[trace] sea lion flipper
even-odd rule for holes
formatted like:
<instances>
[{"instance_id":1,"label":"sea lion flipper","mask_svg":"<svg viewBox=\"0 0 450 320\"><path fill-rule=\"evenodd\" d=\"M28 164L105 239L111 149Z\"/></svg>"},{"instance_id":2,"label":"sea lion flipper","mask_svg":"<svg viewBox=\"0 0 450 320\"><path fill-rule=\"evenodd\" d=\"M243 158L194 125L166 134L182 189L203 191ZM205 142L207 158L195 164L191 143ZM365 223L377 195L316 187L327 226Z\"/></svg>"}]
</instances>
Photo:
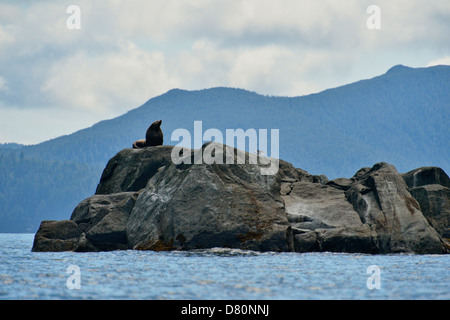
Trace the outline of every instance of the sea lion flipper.
<instances>
[{"instance_id":1,"label":"sea lion flipper","mask_svg":"<svg viewBox=\"0 0 450 320\"><path fill-rule=\"evenodd\" d=\"M133 145L132 145L134 149L138 149L143 148L146 146L146 140L138 140L134 142Z\"/></svg>"}]
</instances>

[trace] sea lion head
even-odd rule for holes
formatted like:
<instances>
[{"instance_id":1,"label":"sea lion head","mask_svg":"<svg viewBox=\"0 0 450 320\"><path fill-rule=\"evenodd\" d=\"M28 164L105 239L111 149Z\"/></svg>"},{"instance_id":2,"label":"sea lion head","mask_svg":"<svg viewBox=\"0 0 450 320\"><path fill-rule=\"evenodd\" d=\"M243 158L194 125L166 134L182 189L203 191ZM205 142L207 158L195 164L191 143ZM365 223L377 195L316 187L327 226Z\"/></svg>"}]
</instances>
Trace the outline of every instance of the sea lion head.
<instances>
[{"instance_id":1,"label":"sea lion head","mask_svg":"<svg viewBox=\"0 0 450 320\"><path fill-rule=\"evenodd\" d=\"M151 126L152 128L156 128L155 129L160 127L162 123L162 120L158 120L158 121L153 122Z\"/></svg>"}]
</instances>

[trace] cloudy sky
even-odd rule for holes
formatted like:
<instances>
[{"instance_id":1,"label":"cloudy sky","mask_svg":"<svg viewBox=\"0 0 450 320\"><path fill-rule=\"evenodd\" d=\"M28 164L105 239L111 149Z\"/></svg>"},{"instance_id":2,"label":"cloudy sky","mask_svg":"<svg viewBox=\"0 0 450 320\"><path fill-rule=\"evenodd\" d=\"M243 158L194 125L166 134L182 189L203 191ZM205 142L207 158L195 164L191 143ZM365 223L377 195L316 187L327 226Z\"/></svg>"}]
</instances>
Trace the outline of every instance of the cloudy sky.
<instances>
[{"instance_id":1,"label":"cloudy sky","mask_svg":"<svg viewBox=\"0 0 450 320\"><path fill-rule=\"evenodd\" d=\"M319 92L325 89L380 75L396 64L419 67L450 63L450 1L446 0L340 0L132 0L72 1L51 0L0 1L0 142L37 143L90 126L99 121L116 117L173 88L193 90L219 86L238 87L268 95L296 96ZM74 3L80 10L80 29L67 28L77 23L75 12L66 10ZM371 4L379 7L379 20L374 11L366 11ZM368 29L368 25L380 21L381 29Z\"/></svg>"}]
</instances>

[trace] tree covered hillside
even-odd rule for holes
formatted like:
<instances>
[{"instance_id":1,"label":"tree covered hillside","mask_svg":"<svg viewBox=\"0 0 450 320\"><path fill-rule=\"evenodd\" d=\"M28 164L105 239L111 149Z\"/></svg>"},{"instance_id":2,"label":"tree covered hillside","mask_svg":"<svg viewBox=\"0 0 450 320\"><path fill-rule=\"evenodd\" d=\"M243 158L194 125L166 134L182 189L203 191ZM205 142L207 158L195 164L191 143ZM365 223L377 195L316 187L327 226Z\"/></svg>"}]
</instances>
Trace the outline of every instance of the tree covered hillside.
<instances>
[{"instance_id":1,"label":"tree covered hillside","mask_svg":"<svg viewBox=\"0 0 450 320\"><path fill-rule=\"evenodd\" d=\"M92 167L85 164L31 159L25 159L22 153L17 156L0 154L0 232L35 232L41 220L58 220L62 217L69 218L71 213L77 204L87 196L95 192L95 187L99 180L101 169Z\"/></svg>"},{"instance_id":2,"label":"tree covered hillside","mask_svg":"<svg viewBox=\"0 0 450 320\"><path fill-rule=\"evenodd\" d=\"M282 97L264 96L241 89L219 88L190 91L176 89L151 99L143 105L117 118L100 122L95 125L72 134L31 146L15 146L0 149L0 232L36 230L40 221L47 219L67 219L76 204L84 198L93 194L102 171L109 159L124 148L131 147L133 141L144 138L146 129L153 121L161 119L166 144L177 144L170 139L174 129L185 128L193 134L194 121L202 120L203 131L214 127L225 133L225 129L279 129L280 158L313 174L325 174L329 178L350 177L359 169L383 161L394 164L401 173L423 166L438 166L450 173L450 66L440 66L425 68L411 68L396 65L383 75L310 95L298 97Z\"/></svg>"}]
</instances>

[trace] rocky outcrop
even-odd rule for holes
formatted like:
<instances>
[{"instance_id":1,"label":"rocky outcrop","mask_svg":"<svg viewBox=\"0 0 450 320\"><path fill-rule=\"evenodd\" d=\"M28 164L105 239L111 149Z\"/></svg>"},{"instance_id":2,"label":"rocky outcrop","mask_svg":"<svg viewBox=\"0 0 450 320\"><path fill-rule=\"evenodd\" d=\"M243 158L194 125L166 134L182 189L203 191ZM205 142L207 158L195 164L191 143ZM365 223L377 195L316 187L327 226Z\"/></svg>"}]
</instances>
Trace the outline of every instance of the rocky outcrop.
<instances>
[{"instance_id":1,"label":"rocky outcrop","mask_svg":"<svg viewBox=\"0 0 450 320\"><path fill-rule=\"evenodd\" d=\"M450 239L450 179L441 168L433 167L422 167L414 170L402 175L409 188L411 194L419 204L422 212L432 227L445 239Z\"/></svg>"},{"instance_id":2,"label":"rocky outcrop","mask_svg":"<svg viewBox=\"0 0 450 320\"><path fill-rule=\"evenodd\" d=\"M352 204L364 224L370 226L372 233L372 241L378 252L389 253L407 252L422 253L441 253L444 244L438 233L429 224L421 212L419 203L409 193L406 183L398 173L394 166L384 163L379 163L366 173L355 179L355 181L346 192L346 197Z\"/></svg>"},{"instance_id":3,"label":"rocky outcrop","mask_svg":"<svg viewBox=\"0 0 450 320\"><path fill-rule=\"evenodd\" d=\"M217 247L225 247L265 251L295 251L300 252L323 251L379 253L442 253L448 251L446 236L448 231L448 187L441 184L418 184L418 181L429 181L425 173L413 175L414 187L409 186L410 173L401 176L392 165L381 163L360 170L350 179L341 178L330 181L324 176L312 175L281 160L277 161L279 169L275 175L262 175L265 161L249 162L250 158L262 160L256 156L235 149L212 143L186 154L185 160L193 160L207 148L214 151L214 158L223 160L223 164L187 161L176 164L171 161L173 146L160 146L141 149L124 149L109 161L103 173L95 195L81 202L67 221L43 221L35 237L33 251L101 251L131 249L144 250L186 250ZM442 170L434 181L445 182L448 178ZM234 164L226 164L226 154L229 150ZM418 188L428 187L426 198ZM243 164L237 164L240 157L248 160ZM432 191L441 187L447 190Z\"/></svg>"},{"instance_id":4,"label":"rocky outcrop","mask_svg":"<svg viewBox=\"0 0 450 320\"><path fill-rule=\"evenodd\" d=\"M369 227L363 224L360 218L353 208L351 204L345 197L345 193L341 190L328 185L324 185L307 181L296 181L290 184L291 191L285 195L282 195L285 205L285 210L289 221L293 231L293 238L294 250L299 252L322 251L353 252L372 252L371 241L371 231Z\"/></svg>"},{"instance_id":5,"label":"rocky outcrop","mask_svg":"<svg viewBox=\"0 0 450 320\"><path fill-rule=\"evenodd\" d=\"M160 146L156 147L151 147L140 149L125 149L121 151L107 163L102 175L98 186L95 194L111 194L125 192L138 191L144 189L152 176L157 173L158 169L172 163L171 156L172 146Z\"/></svg>"},{"instance_id":6,"label":"rocky outcrop","mask_svg":"<svg viewBox=\"0 0 450 320\"><path fill-rule=\"evenodd\" d=\"M285 215L279 193L278 176L262 176L258 165L244 164L200 164L176 165L172 164L161 168L148 182L147 186L140 194L127 225L127 231L130 248L148 250L168 250L172 249L185 250L201 248L226 247L266 251L289 251L286 230L290 227ZM238 152L234 152L234 163ZM203 149L194 152L203 152Z\"/></svg>"},{"instance_id":7,"label":"rocky outcrop","mask_svg":"<svg viewBox=\"0 0 450 320\"><path fill-rule=\"evenodd\" d=\"M34 240L33 251L43 252L50 251L48 252L69 251L75 251L82 235L81 230L75 222L70 220L65 220L63 221L42 221Z\"/></svg>"},{"instance_id":8,"label":"rocky outcrop","mask_svg":"<svg viewBox=\"0 0 450 320\"><path fill-rule=\"evenodd\" d=\"M106 195L95 195L81 202L75 209L70 219L76 223L83 235L82 240L74 251L95 251L99 250L104 251L128 249L128 239L126 226L139 193L131 192L123 192Z\"/></svg>"}]
</instances>

